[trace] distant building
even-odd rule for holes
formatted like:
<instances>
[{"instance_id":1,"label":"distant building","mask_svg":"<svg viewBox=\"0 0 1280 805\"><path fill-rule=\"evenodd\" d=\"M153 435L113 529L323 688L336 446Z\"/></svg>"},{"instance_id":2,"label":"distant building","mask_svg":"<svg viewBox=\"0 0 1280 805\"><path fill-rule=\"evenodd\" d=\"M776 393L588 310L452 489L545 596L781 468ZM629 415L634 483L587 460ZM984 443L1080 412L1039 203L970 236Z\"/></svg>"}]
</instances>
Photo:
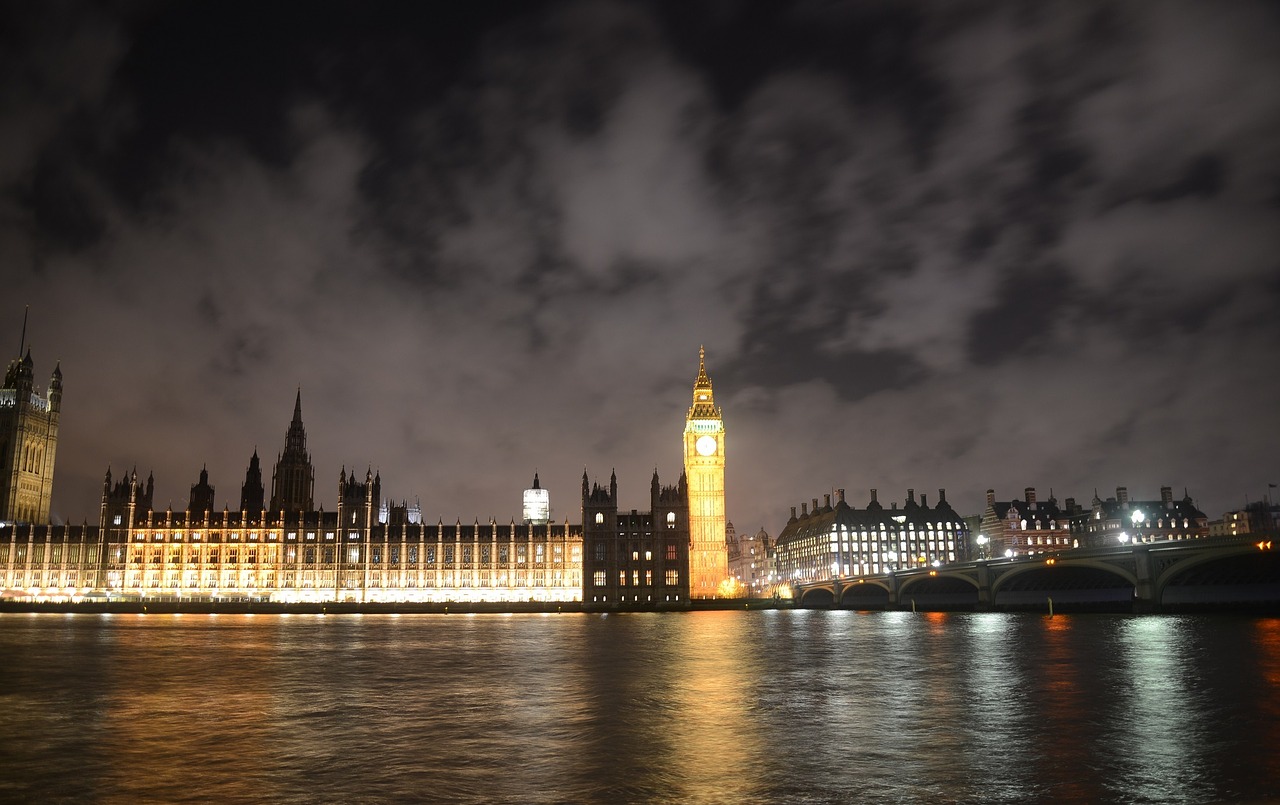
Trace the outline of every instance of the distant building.
<instances>
[{"instance_id":1,"label":"distant building","mask_svg":"<svg viewBox=\"0 0 1280 805\"><path fill-rule=\"evenodd\" d=\"M1116 496L1102 501L1095 492L1090 509L1071 516L1070 527L1073 538L1079 540L1081 547L1098 547L1135 542L1151 542L1209 537L1210 533L1208 517L1196 508L1189 494L1175 501L1170 486L1160 488L1160 500L1131 500L1126 487L1117 487Z\"/></svg>"},{"instance_id":2,"label":"distant building","mask_svg":"<svg viewBox=\"0 0 1280 805\"><path fill-rule=\"evenodd\" d=\"M870 502L865 509L851 508L845 500L844 490L840 488L834 508L828 494L820 508L816 497L812 501L812 512L804 503L798 516L794 506L787 524L779 535L774 549L775 565L782 581L791 582L883 573L892 570L963 561L968 558L969 533L964 521L945 500L945 490L940 489L937 507L929 508L924 495L916 502L914 490L908 490L905 505L900 510L896 502L887 510L878 502L876 489L872 489Z\"/></svg>"},{"instance_id":3,"label":"distant building","mask_svg":"<svg viewBox=\"0 0 1280 805\"><path fill-rule=\"evenodd\" d=\"M582 604L585 609L657 609L688 608L690 598L690 537L689 494L687 480L683 473L675 486L661 486L656 469L651 479L649 511L619 512L616 474L611 474L608 488L589 483L585 471L582 480Z\"/></svg>"},{"instance_id":4,"label":"distant building","mask_svg":"<svg viewBox=\"0 0 1280 805\"><path fill-rule=\"evenodd\" d=\"M750 597L764 597L769 595L770 576L773 571L773 561L771 555L773 541L769 534L762 528L756 533L739 536L729 522L726 527L726 540L729 574L744 595Z\"/></svg>"},{"instance_id":5,"label":"distant building","mask_svg":"<svg viewBox=\"0 0 1280 805\"><path fill-rule=\"evenodd\" d=\"M1209 525L1210 536L1235 536L1266 533L1273 534L1280 530L1280 506L1268 500L1246 504L1244 509L1224 513L1222 519L1211 521Z\"/></svg>"},{"instance_id":6,"label":"distant building","mask_svg":"<svg viewBox=\"0 0 1280 805\"><path fill-rule=\"evenodd\" d=\"M0 392L0 522L45 524L49 519L63 384L60 365L55 366L47 392L42 395L34 384L32 355L28 349L25 355L9 363Z\"/></svg>"},{"instance_id":7,"label":"distant building","mask_svg":"<svg viewBox=\"0 0 1280 805\"><path fill-rule=\"evenodd\" d=\"M1078 514L1082 511L1071 497L1067 499L1064 507L1060 508L1051 490L1048 500L1038 502L1035 487L1026 487L1023 500L996 501L994 489L987 489L986 506L976 540L976 558L1016 557L1077 547L1077 538L1070 532L1070 517L1073 510Z\"/></svg>"}]
</instances>

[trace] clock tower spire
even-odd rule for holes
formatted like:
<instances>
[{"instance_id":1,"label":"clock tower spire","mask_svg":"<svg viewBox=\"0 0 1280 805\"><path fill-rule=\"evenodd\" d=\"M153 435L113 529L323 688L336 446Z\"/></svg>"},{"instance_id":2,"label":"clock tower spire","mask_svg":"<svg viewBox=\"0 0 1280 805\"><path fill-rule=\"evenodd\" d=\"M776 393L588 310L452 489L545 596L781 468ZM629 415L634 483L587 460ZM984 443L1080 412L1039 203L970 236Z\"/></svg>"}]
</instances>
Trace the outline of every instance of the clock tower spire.
<instances>
[{"instance_id":1,"label":"clock tower spire","mask_svg":"<svg viewBox=\"0 0 1280 805\"><path fill-rule=\"evenodd\" d=\"M690 595L695 598L713 598L720 594L720 584L728 578L727 553L725 539L726 515L724 491L725 433L721 410L715 403L713 387L705 366L705 350L700 348L698 373L693 390L693 403L688 412L684 434L684 465L688 486L690 537Z\"/></svg>"}]
</instances>

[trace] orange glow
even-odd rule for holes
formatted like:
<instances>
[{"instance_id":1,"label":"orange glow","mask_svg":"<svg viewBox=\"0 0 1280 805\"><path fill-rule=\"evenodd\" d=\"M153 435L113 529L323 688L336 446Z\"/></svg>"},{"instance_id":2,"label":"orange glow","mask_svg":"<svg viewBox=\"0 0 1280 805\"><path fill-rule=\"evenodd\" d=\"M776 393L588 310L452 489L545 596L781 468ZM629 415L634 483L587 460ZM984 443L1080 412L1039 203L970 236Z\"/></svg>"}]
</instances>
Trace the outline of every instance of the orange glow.
<instances>
[{"instance_id":1,"label":"orange glow","mask_svg":"<svg viewBox=\"0 0 1280 805\"><path fill-rule=\"evenodd\" d=\"M1046 565L1051 565L1049 566L1056 564L1056 559L1054 558L1048 558L1050 559L1046 559Z\"/></svg>"}]
</instances>

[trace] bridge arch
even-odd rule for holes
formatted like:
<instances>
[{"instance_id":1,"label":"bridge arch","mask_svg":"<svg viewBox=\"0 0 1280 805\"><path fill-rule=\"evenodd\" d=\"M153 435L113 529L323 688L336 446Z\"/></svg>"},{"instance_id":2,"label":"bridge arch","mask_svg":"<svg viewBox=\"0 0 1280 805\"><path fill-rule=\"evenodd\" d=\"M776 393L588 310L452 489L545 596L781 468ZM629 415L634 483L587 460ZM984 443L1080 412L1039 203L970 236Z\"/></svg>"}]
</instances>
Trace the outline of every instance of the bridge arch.
<instances>
[{"instance_id":1,"label":"bridge arch","mask_svg":"<svg viewBox=\"0 0 1280 805\"><path fill-rule=\"evenodd\" d=\"M899 596L915 591L912 589L922 585L933 586L946 579L958 579L964 582L976 592L979 588L978 581L966 573L942 570L935 575L917 575L906 578L902 583L899 592ZM953 587L956 585L944 585L948 587Z\"/></svg>"},{"instance_id":2,"label":"bridge arch","mask_svg":"<svg viewBox=\"0 0 1280 805\"><path fill-rule=\"evenodd\" d=\"M898 601L901 606L914 608L918 605L930 610L967 610L976 608L980 602L981 587L974 575L960 571L941 571L921 573L903 579L898 594Z\"/></svg>"},{"instance_id":3,"label":"bridge arch","mask_svg":"<svg viewBox=\"0 0 1280 805\"><path fill-rule=\"evenodd\" d=\"M1158 567L1154 579L1155 588L1159 593L1176 577L1184 574L1188 571L1200 566L1235 559L1242 556L1264 556L1254 544L1239 545L1233 550L1218 549L1211 551L1207 550L1193 555L1174 559Z\"/></svg>"},{"instance_id":4,"label":"bridge arch","mask_svg":"<svg viewBox=\"0 0 1280 805\"><path fill-rule=\"evenodd\" d=\"M1119 577L1132 586L1136 588L1138 581L1135 574L1115 564L1098 559L1086 558L1074 558L1065 560L1059 559L1052 566L1036 561L1028 561L1023 564L1015 565L995 578L991 585L991 591L993 596L1009 585L1010 581L1030 573L1050 573L1060 568L1064 570L1070 568L1088 568L1102 571Z\"/></svg>"},{"instance_id":5,"label":"bridge arch","mask_svg":"<svg viewBox=\"0 0 1280 805\"><path fill-rule=\"evenodd\" d=\"M893 590L887 581L877 578L871 578L845 585L841 592L839 606L852 609L887 609L892 601Z\"/></svg>"},{"instance_id":6,"label":"bridge arch","mask_svg":"<svg viewBox=\"0 0 1280 805\"><path fill-rule=\"evenodd\" d=\"M803 607L811 607L832 606L836 603L834 589L829 586L820 586L805 589L798 603Z\"/></svg>"}]
</instances>

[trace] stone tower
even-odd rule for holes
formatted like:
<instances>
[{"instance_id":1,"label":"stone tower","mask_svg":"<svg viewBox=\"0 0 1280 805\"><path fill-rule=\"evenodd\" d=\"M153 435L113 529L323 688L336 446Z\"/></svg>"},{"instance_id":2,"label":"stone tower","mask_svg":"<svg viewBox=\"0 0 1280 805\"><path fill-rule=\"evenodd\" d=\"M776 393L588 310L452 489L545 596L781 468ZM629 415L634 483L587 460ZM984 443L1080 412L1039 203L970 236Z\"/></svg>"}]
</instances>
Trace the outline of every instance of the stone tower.
<instances>
[{"instance_id":1,"label":"stone tower","mask_svg":"<svg viewBox=\"0 0 1280 805\"><path fill-rule=\"evenodd\" d=\"M46 393L41 396L33 381L33 362L29 349L25 355L11 362L6 372L3 386L0 390L0 521L48 524L56 453L61 400L63 387L60 365L55 367Z\"/></svg>"},{"instance_id":2,"label":"stone tower","mask_svg":"<svg viewBox=\"0 0 1280 805\"><path fill-rule=\"evenodd\" d=\"M695 598L711 598L721 594L720 585L728 579L726 540L725 475L725 431L720 408L715 405L712 383L705 369L705 351L700 349L699 368L693 391L693 403L688 412L684 434L684 465L688 486L690 545L690 595Z\"/></svg>"},{"instance_id":3,"label":"stone tower","mask_svg":"<svg viewBox=\"0 0 1280 805\"><path fill-rule=\"evenodd\" d=\"M241 490L240 507L240 512L260 514L265 508L265 498L263 481L259 458L255 448L250 460L244 483Z\"/></svg>"},{"instance_id":4,"label":"stone tower","mask_svg":"<svg viewBox=\"0 0 1280 805\"><path fill-rule=\"evenodd\" d=\"M310 456L306 448L306 435L301 416L300 388L296 400L292 421L287 431L285 449L278 457L273 475L270 510L274 512L286 511L291 512L313 510L314 472Z\"/></svg>"}]
</instances>

